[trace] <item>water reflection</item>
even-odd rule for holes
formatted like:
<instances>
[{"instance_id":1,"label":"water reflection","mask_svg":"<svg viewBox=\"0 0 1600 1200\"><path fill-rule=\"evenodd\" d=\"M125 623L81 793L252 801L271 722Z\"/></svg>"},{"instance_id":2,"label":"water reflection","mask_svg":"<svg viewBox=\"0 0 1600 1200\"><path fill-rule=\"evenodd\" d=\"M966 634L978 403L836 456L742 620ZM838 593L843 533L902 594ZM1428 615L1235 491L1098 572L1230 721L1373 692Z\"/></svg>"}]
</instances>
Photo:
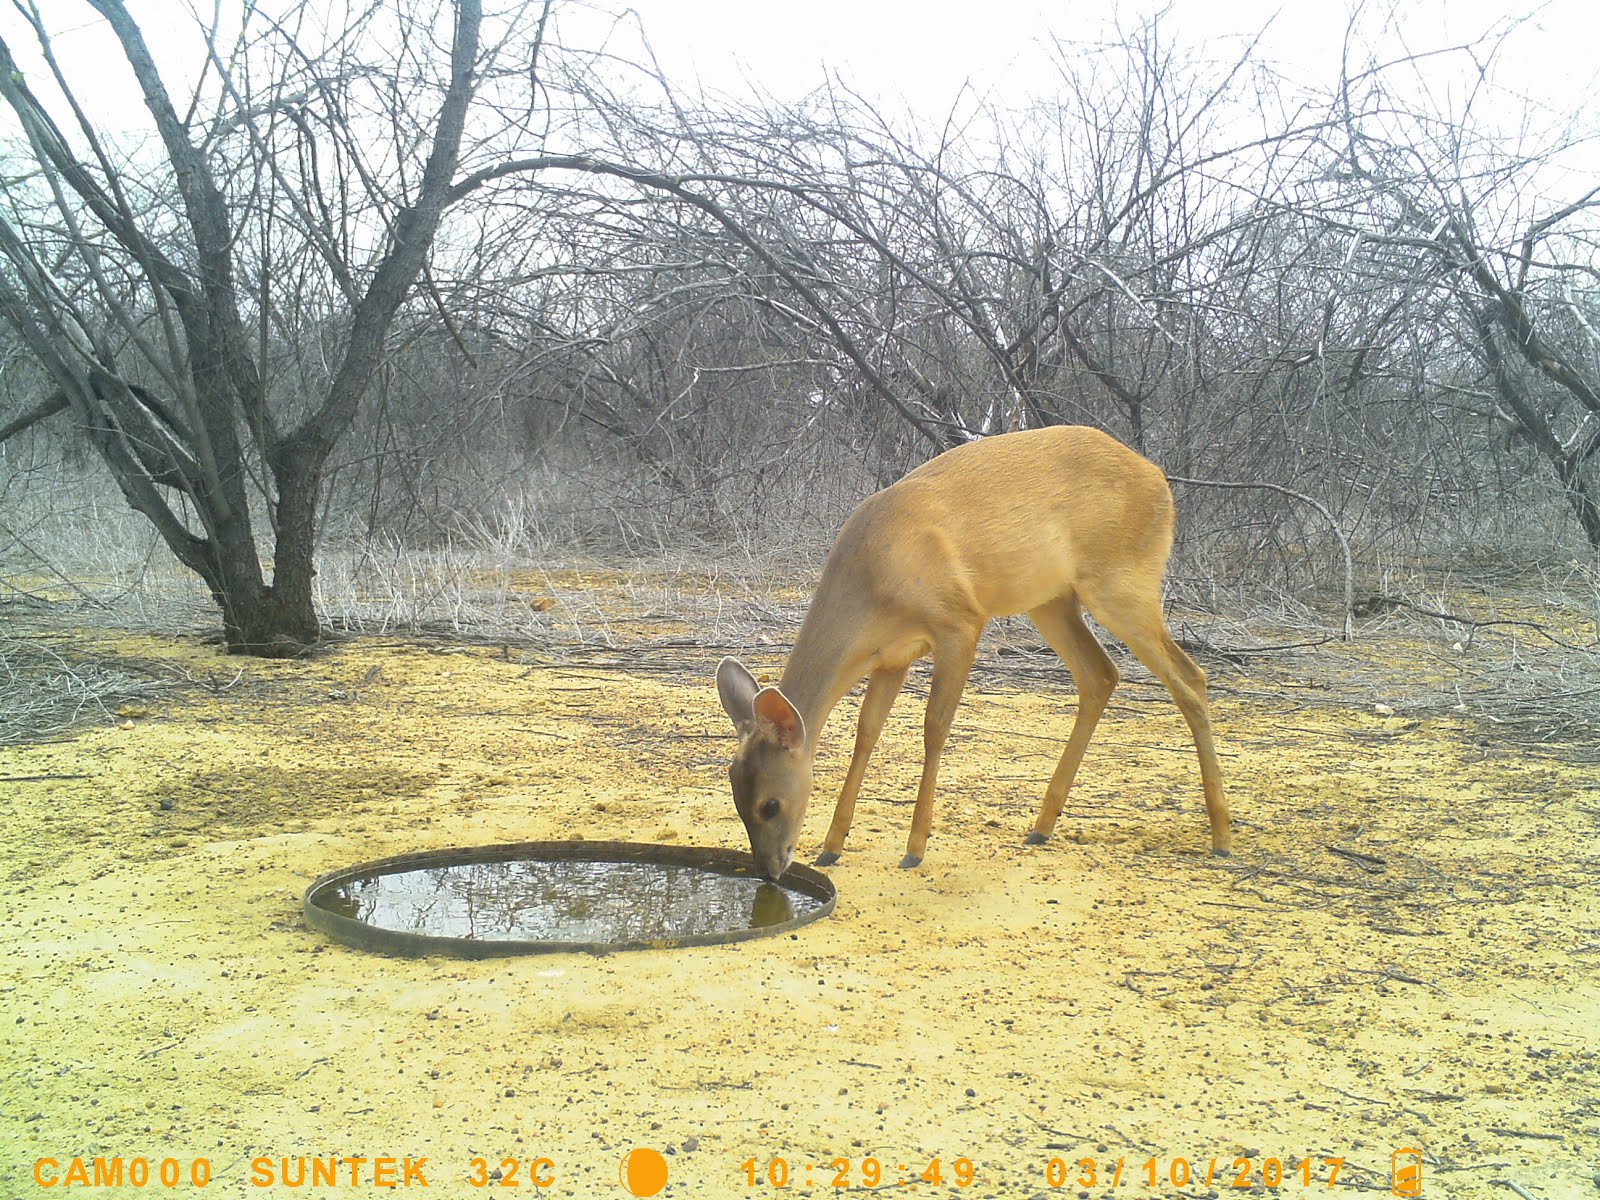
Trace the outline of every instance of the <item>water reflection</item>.
<instances>
[{"instance_id":1,"label":"water reflection","mask_svg":"<svg viewBox=\"0 0 1600 1200\"><path fill-rule=\"evenodd\" d=\"M405 872L369 876L318 892L313 901L331 912L381 928L406 933L484 940L553 941L583 944L673 939L778 925L820 908L822 900L751 876L724 874L695 867L659 863L519 860L427 867Z\"/></svg>"}]
</instances>

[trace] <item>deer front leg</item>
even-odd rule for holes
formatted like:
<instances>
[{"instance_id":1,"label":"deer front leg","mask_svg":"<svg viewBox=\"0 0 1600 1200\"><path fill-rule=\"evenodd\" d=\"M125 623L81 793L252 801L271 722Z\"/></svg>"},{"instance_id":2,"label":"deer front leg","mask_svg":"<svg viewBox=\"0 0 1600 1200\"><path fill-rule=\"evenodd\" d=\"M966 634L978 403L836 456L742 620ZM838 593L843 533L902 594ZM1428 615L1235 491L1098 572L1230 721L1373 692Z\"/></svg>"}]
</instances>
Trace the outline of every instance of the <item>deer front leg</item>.
<instances>
[{"instance_id":1,"label":"deer front leg","mask_svg":"<svg viewBox=\"0 0 1600 1200\"><path fill-rule=\"evenodd\" d=\"M974 659L979 631L965 631L936 643L933 652L933 668L929 700L924 719L924 761L906 854L900 865L904 869L914 868L922 862L932 825L933 800L940 757Z\"/></svg>"},{"instance_id":2,"label":"deer front leg","mask_svg":"<svg viewBox=\"0 0 1600 1200\"><path fill-rule=\"evenodd\" d=\"M853 755L822 850L815 861L816 865L827 866L837 863L852 824L855 804L871 755L894 701L902 687L909 669L908 665L897 669L881 669L872 673L861 706Z\"/></svg>"}]
</instances>

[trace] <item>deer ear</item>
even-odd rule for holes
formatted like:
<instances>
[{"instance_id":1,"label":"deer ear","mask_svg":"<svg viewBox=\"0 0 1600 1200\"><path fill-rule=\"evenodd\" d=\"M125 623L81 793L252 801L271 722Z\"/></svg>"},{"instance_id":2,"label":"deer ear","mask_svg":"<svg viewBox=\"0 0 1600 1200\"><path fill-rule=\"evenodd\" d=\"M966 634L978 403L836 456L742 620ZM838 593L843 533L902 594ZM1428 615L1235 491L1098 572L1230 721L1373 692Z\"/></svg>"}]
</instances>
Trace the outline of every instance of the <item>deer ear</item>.
<instances>
[{"instance_id":1,"label":"deer ear","mask_svg":"<svg viewBox=\"0 0 1600 1200\"><path fill-rule=\"evenodd\" d=\"M754 697L761 687L754 676L734 658L730 656L722 660L716 671L716 682L721 705L738 730L742 730L756 721L753 703Z\"/></svg>"},{"instance_id":2,"label":"deer ear","mask_svg":"<svg viewBox=\"0 0 1600 1200\"><path fill-rule=\"evenodd\" d=\"M776 740L784 750L798 751L805 743L806 732L802 717L784 694L776 687L765 687L758 691L753 700L753 709L761 731Z\"/></svg>"}]
</instances>

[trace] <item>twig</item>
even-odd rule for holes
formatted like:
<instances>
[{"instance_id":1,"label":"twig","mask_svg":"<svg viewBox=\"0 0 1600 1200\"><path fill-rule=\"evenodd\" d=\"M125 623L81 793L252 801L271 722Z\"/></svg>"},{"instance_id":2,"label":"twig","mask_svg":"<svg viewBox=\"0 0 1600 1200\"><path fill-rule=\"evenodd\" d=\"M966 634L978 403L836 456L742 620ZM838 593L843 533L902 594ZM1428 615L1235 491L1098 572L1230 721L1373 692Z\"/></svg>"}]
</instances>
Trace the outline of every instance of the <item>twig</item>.
<instances>
[{"instance_id":1,"label":"twig","mask_svg":"<svg viewBox=\"0 0 1600 1200\"><path fill-rule=\"evenodd\" d=\"M1344 607L1343 640L1348 641L1353 638L1354 594L1354 579L1353 558L1348 539L1330 510L1315 498L1279 485L1265 482L1236 482L1196 479L1168 475L1170 482L1225 489L1259 489L1268 490L1300 501L1316 509L1328 523L1341 548L1344 564Z\"/></svg>"},{"instance_id":2,"label":"twig","mask_svg":"<svg viewBox=\"0 0 1600 1200\"><path fill-rule=\"evenodd\" d=\"M1354 862L1370 873L1381 873L1386 867L1386 860L1379 857L1330 845L1325 848L1330 852Z\"/></svg>"},{"instance_id":3,"label":"twig","mask_svg":"<svg viewBox=\"0 0 1600 1200\"><path fill-rule=\"evenodd\" d=\"M1196 648L1214 653L1226 658L1242 658L1254 655L1262 655L1304 648L1313 648L1326 645L1335 640L1331 637L1323 637L1309 641L1245 647L1235 646L1216 646L1202 639L1186 637L1177 641L1185 648Z\"/></svg>"},{"instance_id":4,"label":"twig","mask_svg":"<svg viewBox=\"0 0 1600 1200\"><path fill-rule=\"evenodd\" d=\"M1048 1125L1037 1117L1030 1113L1024 1113L1025 1116L1046 1133L1060 1137L1073 1139L1071 1143L1060 1145L1050 1144L1048 1148L1070 1149L1099 1140L1081 1133L1061 1129Z\"/></svg>"},{"instance_id":5,"label":"twig","mask_svg":"<svg viewBox=\"0 0 1600 1200\"><path fill-rule=\"evenodd\" d=\"M1532 630L1556 645L1575 651L1592 651L1594 646L1581 646L1566 642L1554 636L1543 626L1534 622L1516 619L1502 619L1480 620L1422 607L1402 597L1383 595L1375 598L1388 606L1406 608L1425 616L1466 626L1474 630L1502 626L1522 627Z\"/></svg>"},{"instance_id":6,"label":"twig","mask_svg":"<svg viewBox=\"0 0 1600 1200\"><path fill-rule=\"evenodd\" d=\"M1109 1130L1126 1144L1132 1146L1136 1146L1148 1152L1158 1153L1164 1148L1155 1144L1141 1141L1131 1137L1114 1125L1107 1124L1103 1127Z\"/></svg>"},{"instance_id":7,"label":"twig","mask_svg":"<svg viewBox=\"0 0 1600 1200\"><path fill-rule=\"evenodd\" d=\"M1449 996L1448 992L1438 985L1424 979L1404 974L1386 968L1381 970L1372 970L1356 969L1360 974L1375 975L1392 981L1430 988L1439 994Z\"/></svg>"},{"instance_id":8,"label":"twig","mask_svg":"<svg viewBox=\"0 0 1600 1200\"><path fill-rule=\"evenodd\" d=\"M1359 1095L1337 1087L1332 1087L1329 1089L1348 1098L1364 1103L1382 1107L1393 1107L1390 1103L1377 1098Z\"/></svg>"}]
</instances>

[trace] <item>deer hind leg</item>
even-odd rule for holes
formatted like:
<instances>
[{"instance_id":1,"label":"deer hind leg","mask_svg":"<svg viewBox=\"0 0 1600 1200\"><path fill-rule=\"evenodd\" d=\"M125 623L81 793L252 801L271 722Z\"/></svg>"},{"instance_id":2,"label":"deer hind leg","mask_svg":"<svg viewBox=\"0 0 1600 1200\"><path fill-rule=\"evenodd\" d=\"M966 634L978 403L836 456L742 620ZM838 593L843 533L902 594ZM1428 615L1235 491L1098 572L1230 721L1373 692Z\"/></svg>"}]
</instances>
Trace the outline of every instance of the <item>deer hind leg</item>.
<instances>
[{"instance_id":1,"label":"deer hind leg","mask_svg":"<svg viewBox=\"0 0 1600 1200\"><path fill-rule=\"evenodd\" d=\"M932 808L940 757L975 656L978 637L983 625L980 621L975 628L955 630L941 637L933 646L933 667L929 699L924 720L924 759L906 854L900 866L909 870L921 864L932 825Z\"/></svg>"},{"instance_id":2,"label":"deer hind leg","mask_svg":"<svg viewBox=\"0 0 1600 1200\"><path fill-rule=\"evenodd\" d=\"M1108 654L1084 624L1082 607L1075 595L1063 597L1028 612L1029 617L1072 674L1078 691L1077 709L1069 739L1046 790L1041 809L1025 844L1038 845L1047 842L1061 813L1090 740L1118 682L1120 675Z\"/></svg>"},{"instance_id":3,"label":"deer hind leg","mask_svg":"<svg viewBox=\"0 0 1600 1200\"><path fill-rule=\"evenodd\" d=\"M837 863L852 824L856 800L872 753L894 701L902 687L909 668L909 664L903 667L877 670L871 674L861 706L853 755L841 793L838 799L822 851L815 860L816 865L827 866Z\"/></svg>"},{"instance_id":4,"label":"deer hind leg","mask_svg":"<svg viewBox=\"0 0 1600 1200\"><path fill-rule=\"evenodd\" d=\"M1165 685L1187 722L1197 749L1214 854L1227 856L1231 851L1231 826L1229 809L1222 786L1220 768L1213 737L1204 671L1172 640L1161 613L1158 588L1145 593L1127 592L1091 598L1090 608L1097 620L1122 641Z\"/></svg>"}]
</instances>

